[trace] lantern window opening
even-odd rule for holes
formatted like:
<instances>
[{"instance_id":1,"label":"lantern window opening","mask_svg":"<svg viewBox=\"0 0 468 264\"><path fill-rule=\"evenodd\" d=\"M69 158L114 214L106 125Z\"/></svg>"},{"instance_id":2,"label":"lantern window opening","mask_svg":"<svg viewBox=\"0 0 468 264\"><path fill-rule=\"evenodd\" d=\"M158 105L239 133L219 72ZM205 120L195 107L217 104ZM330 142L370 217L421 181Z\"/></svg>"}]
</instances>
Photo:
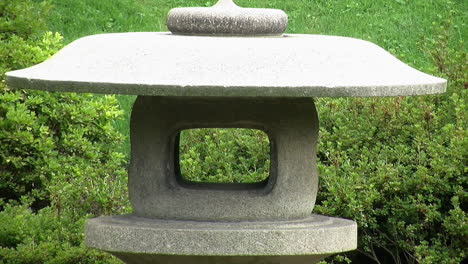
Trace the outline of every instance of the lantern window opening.
<instances>
[{"instance_id":1,"label":"lantern window opening","mask_svg":"<svg viewBox=\"0 0 468 264\"><path fill-rule=\"evenodd\" d=\"M263 189L273 180L272 173L273 175L272 163L274 152L269 135L264 131L259 129L243 128L193 128L180 130L175 138L174 155L174 166L177 183L183 187L197 189L243 190L256 189ZM187 142L190 136L198 138L199 142ZM250 137L248 144L240 138ZM207 150L202 153L198 150Z\"/></svg>"}]
</instances>

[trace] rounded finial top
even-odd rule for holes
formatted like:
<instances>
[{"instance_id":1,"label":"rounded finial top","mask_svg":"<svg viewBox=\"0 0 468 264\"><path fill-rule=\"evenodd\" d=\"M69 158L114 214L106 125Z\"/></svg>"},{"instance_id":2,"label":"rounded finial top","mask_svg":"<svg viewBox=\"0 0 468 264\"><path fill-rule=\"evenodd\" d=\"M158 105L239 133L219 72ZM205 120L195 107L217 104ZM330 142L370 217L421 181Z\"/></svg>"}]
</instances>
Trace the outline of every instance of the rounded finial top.
<instances>
[{"instance_id":1,"label":"rounded finial top","mask_svg":"<svg viewBox=\"0 0 468 264\"><path fill-rule=\"evenodd\" d=\"M220 0L212 7L225 8L239 8L234 2L233 0Z\"/></svg>"},{"instance_id":2,"label":"rounded finial top","mask_svg":"<svg viewBox=\"0 0 468 264\"><path fill-rule=\"evenodd\" d=\"M188 8L175 8L170 11L167 18L167 25L169 30L174 34L193 35L244 35L248 36L263 35L281 35L285 30L287 26L288 20L286 13L281 10L275 9L243 8L239 7L231 0L219 0L214 6L207 8L200 7Z\"/></svg>"}]
</instances>

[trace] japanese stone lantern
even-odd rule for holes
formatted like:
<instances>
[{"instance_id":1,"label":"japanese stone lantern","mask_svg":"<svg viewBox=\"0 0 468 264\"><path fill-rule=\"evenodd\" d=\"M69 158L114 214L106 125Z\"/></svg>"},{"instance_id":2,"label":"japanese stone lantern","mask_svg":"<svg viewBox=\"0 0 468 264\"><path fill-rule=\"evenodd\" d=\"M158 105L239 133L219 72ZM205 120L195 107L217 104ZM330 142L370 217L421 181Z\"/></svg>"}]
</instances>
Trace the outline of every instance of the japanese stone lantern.
<instances>
[{"instance_id":1,"label":"japanese stone lantern","mask_svg":"<svg viewBox=\"0 0 468 264\"><path fill-rule=\"evenodd\" d=\"M47 61L29 68L7 73L7 84L13 88L67 92L106 93L138 95L131 114L131 163L129 171L129 195L133 210L132 215L98 217L87 221L85 235L88 246L106 251L129 263L314 263L331 254L353 250L357 245L357 227L354 221L311 214L319 185L316 164L316 149L318 134L318 118L312 97L399 96L441 93L445 91L446 81L420 72L406 65L376 45L362 40L331 36L284 34L288 17L281 10L240 8L230 0L221 0L212 8L177 8L170 11L167 22L170 33L160 32L104 34L85 37L71 43ZM180 131L192 128L248 128L263 130L270 139L270 174L267 180L254 184L211 184L188 182L180 176L178 145Z\"/></svg>"}]
</instances>

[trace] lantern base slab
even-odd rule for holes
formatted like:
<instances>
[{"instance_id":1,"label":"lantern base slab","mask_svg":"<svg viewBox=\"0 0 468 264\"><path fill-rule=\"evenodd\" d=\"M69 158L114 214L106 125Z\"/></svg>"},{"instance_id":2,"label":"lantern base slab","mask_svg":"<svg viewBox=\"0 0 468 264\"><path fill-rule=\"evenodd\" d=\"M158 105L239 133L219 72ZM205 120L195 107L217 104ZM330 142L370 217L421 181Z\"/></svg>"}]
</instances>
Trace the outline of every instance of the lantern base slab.
<instances>
[{"instance_id":1,"label":"lantern base slab","mask_svg":"<svg viewBox=\"0 0 468 264\"><path fill-rule=\"evenodd\" d=\"M127 264L172 264L176 263L189 264L312 264L317 263L328 255L298 256L178 256L156 255L132 253L120 253L110 252L115 256Z\"/></svg>"},{"instance_id":2,"label":"lantern base slab","mask_svg":"<svg viewBox=\"0 0 468 264\"><path fill-rule=\"evenodd\" d=\"M353 250L357 247L357 226L355 222L348 220L317 215L313 215L303 219L284 221L252 222L209 222L164 220L143 218L132 215L123 216L106 216L87 220L85 232L87 246L107 251L129 264L136 263L228 263L260 263L264 264L273 263L313 263L331 254Z\"/></svg>"}]
</instances>

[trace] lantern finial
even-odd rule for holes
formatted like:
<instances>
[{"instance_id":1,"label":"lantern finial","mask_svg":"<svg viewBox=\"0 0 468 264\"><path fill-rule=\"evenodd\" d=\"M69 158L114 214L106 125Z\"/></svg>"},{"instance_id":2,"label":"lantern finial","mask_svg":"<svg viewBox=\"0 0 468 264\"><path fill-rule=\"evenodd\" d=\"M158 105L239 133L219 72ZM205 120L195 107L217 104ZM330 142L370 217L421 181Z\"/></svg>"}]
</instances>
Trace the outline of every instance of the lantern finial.
<instances>
[{"instance_id":1,"label":"lantern finial","mask_svg":"<svg viewBox=\"0 0 468 264\"><path fill-rule=\"evenodd\" d=\"M175 8L170 11L167 18L167 25L169 30L174 34L191 35L218 35L255 36L261 35L265 36L272 35L281 35L285 30L287 26L288 20L286 13L281 10L276 9L242 8L238 6L231 0L220 0L213 6L208 8L204 7L180 8Z\"/></svg>"}]
</instances>

